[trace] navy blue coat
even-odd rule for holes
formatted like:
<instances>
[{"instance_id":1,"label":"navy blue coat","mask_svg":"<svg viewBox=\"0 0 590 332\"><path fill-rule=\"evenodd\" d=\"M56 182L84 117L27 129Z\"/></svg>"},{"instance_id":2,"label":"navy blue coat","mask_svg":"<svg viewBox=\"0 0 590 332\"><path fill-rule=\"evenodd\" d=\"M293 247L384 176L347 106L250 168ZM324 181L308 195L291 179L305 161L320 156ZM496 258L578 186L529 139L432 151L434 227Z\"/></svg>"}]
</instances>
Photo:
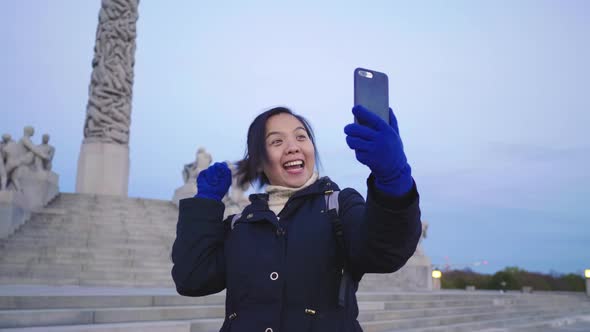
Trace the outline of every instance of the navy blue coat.
<instances>
[{"instance_id":1,"label":"navy blue coat","mask_svg":"<svg viewBox=\"0 0 590 332\"><path fill-rule=\"evenodd\" d=\"M340 189L325 176L291 197L278 217L268 208L266 193L250 195L251 204L246 207L231 229L231 216L222 222L224 205L218 201L200 198L189 198L180 201L177 235L172 252L173 267L172 276L179 294L187 296L202 296L219 292L226 288L226 315L221 331L244 332L299 332L308 331L321 332L362 331L357 319L358 309L355 293L357 287L350 287L345 309L338 305L338 294L344 259L348 259L349 270L357 281L366 273L391 273L402 267L415 251L421 232L419 198L415 184L410 192L402 197L392 198L375 189L372 177L367 180L368 188L367 203L356 190L348 188L339 193L339 213L344 229L345 250L340 251L326 210L325 191Z\"/></svg>"}]
</instances>

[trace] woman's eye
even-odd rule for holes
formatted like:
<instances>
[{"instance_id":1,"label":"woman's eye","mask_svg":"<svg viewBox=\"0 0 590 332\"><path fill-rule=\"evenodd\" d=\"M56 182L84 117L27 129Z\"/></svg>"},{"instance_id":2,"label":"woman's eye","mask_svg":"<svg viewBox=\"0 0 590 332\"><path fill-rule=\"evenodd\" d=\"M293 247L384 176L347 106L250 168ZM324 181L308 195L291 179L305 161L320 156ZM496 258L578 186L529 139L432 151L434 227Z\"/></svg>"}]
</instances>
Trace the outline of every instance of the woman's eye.
<instances>
[{"instance_id":1,"label":"woman's eye","mask_svg":"<svg viewBox=\"0 0 590 332\"><path fill-rule=\"evenodd\" d=\"M304 140L308 138L304 135L300 135L296 137L298 138L296 139L300 140Z\"/></svg>"},{"instance_id":2,"label":"woman's eye","mask_svg":"<svg viewBox=\"0 0 590 332\"><path fill-rule=\"evenodd\" d=\"M278 139L276 140L271 141L271 145L276 145L281 143L283 141L279 139Z\"/></svg>"}]
</instances>

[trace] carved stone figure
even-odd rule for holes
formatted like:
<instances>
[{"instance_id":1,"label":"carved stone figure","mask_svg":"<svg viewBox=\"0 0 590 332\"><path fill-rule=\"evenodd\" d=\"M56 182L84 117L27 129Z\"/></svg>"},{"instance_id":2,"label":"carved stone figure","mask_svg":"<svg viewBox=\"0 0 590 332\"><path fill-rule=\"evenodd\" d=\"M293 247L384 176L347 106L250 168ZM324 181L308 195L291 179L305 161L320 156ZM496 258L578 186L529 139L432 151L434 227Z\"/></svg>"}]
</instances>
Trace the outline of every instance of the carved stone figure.
<instances>
[{"instance_id":1,"label":"carved stone figure","mask_svg":"<svg viewBox=\"0 0 590 332\"><path fill-rule=\"evenodd\" d=\"M7 184L7 174L3 158L4 157L0 156L0 191L6 190Z\"/></svg>"},{"instance_id":2,"label":"carved stone figure","mask_svg":"<svg viewBox=\"0 0 590 332\"><path fill-rule=\"evenodd\" d=\"M23 156L21 154L21 149L18 144L11 139L9 139L4 145L2 149L5 159L5 168L7 175L7 182L13 186L13 189L20 190L20 186L18 180L15 176L16 170L22 163ZM4 136L3 139L4 142Z\"/></svg>"},{"instance_id":3,"label":"carved stone figure","mask_svg":"<svg viewBox=\"0 0 590 332\"><path fill-rule=\"evenodd\" d=\"M89 90L89 96L84 131L85 142L101 142L127 145L129 141L129 129L131 121L131 105L133 78L134 57L136 46L136 23L138 19L138 6L139 0L102 0L102 5L99 14L99 23L96 34L95 52L92 64L93 68Z\"/></svg>"},{"instance_id":4,"label":"carved stone figure","mask_svg":"<svg viewBox=\"0 0 590 332\"><path fill-rule=\"evenodd\" d=\"M0 151L8 142L12 141L12 138L10 134L5 133L5 134L2 135L2 141L0 143Z\"/></svg>"},{"instance_id":5,"label":"carved stone figure","mask_svg":"<svg viewBox=\"0 0 590 332\"><path fill-rule=\"evenodd\" d=\"M423 221L422 222L422 232L415 254L418 255L423 255L425 254L421 243L422 243L423 239L427 238L427 233L429 225L427 222Z\"/></svg>"},{"instance_id":6,"label":"carved stone figure","mask_svg":"<svg viewBox=\"0 0 590 332\"><path fill-rule=\"evenodd\" d=\"M4 147L7 143L11 141L11 136L8 134L3 134L2 136L2 140L0 143L0 191L6 190L7 188L8 176L6 169L5 162L6 164L6 155L4 151Z\"/></svg>"},{"instance_id":7,"label":"carved stone figure","mask_svg":"<svg viewBox=\"0 0 590 332\"><path fill-rule=\"evenodd\" d=\"M40 163L36 161L38 159L42 161L49 159L49 156L38 148L31 140L31 138L34 134L34 128L30 126L26 126L23 131L23 136L17 143L13 141L8 142L3 148L6 158L5 168L10 182L16 190L22 190L18 179L24 170L37 170L35 166Z\"/></svg>"},{"instance_id":8,"label":"carved stone figure","mask_svg":"<svg viewBox=\"0 0 590 332\"><path fill-rule=\"evenodd\" d=\"M239 178L237 175L237 169L234 163L226 160L226 163L230 169L232 176L232 183L229 191L227 195L222 200L225 206L224 218L232 214L240 213L249 203L249 201L245 194L249 187L249 185L239 186Z\"/></svg>"},{"instance_id":9,"label":"carved stone figure","mask_svg":"<svg viewBox=\"0 0 590 332\"><path fill-rule=\"evenodd\" d=\"M230 162L231 161L226 161L226 163L229 167L232 175L232 182L228 196L231 201L237 204L242 203L249 200L245 197L245 193L248 189L250 185L239 186L239 178L237 175L237 169L234 163Z\"/></svg>"},{"instance_id":10,"label":"carved stone figure","mask_svg":"<svg viewBox=\"0 0 590 332\"><path fill-rule=\"evenodd\" d=\"M201 171L209 167L212 162L212 155L206 152L205 148L201 147L197 151L195 161L184 166L182 176L183 174L183 179L185 183L195 183L197 177L200 172Z\"/></svg>"},{"instance_id":11,"label":"carved stone figure","mask_svg":"<svg viewBox=\"0 0 590 332\"><path fill-rule=\"evenodd\" d=\"M55 153L55 149L52 145L48 144L50 138L49 134L44 134L42 137L42 144L38 146L39 151L45 154L47 157L46 159L36 158L36 167L38 170L51 171L52 169L52 160Z\"/></svg>"}]
</instances>

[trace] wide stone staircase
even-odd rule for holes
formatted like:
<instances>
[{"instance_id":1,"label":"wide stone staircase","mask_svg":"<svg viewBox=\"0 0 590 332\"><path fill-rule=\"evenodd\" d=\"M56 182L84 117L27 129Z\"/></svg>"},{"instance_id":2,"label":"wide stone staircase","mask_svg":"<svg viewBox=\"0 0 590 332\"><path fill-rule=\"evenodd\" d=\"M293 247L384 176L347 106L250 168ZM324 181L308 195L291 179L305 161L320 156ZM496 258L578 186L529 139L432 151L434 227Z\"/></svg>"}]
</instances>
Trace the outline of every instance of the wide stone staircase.
<instances>
[{"instance_id":1,"label":"wide stone staircase","mask_svg":"<svg viewBox=\"0 0 590 332\"><path fill-rule=\"evenodd\" d=\"M161 286L173 287L170 272L172 265L170 258L171 247L174 240L178 211L175 205L168 201L126 198L84 194L69 194L61 193L50 205L32 216L29 221L8 238L0 241L0 284L90 285L107 286Z\"/></svg>"},{"instance_id":2,"label":"wide stone staircase","mask_svg":"<svg viewBox=\"0 0 590 332\"><path fill-rule=\"evenodd\" d=\"M127 289L81 288L63 288L30 290L23 292L16 290L0 295L0 331L48 331L89 331L112 332L116 331L161 332L212 332L220 329L224 315L224 293L198 298L180 297L171 289ZM359 320L365 332L391 332L395 331L422 332L478 331L482 330L497 331L516 331L520 328L543 325L564 317L588 317L590 313L590 303L584 294L535 294L443 291L430 293L402 293L374 292L358 294L360 310Z\"/></svg>"},{"instance_id":3,"label":"wide stone staircase","mask_svg":"<svg viewBox=\"0 0 590 332\"><path fill-rule=\"evenodd\" d=\"M206 332L219 331L224 315L224 293L198 298L182 297L176 294L170 275L171 264L170 253L174 238L178 211L175 205L168 201L61 193L49 206L38 212L12 236L0 241L0 331L86 331L113 332L118 331L165 332ZM400 292L365 285L358 294L360 312L359 319L366 332L411 331L415 332L486 331L516 331L520 328L539 326L565 318L590 317L590 300L583 293L537 293L529 294L476 291ZM375 285L376 275L366 281Z\"/></svg>"}]
</instances>

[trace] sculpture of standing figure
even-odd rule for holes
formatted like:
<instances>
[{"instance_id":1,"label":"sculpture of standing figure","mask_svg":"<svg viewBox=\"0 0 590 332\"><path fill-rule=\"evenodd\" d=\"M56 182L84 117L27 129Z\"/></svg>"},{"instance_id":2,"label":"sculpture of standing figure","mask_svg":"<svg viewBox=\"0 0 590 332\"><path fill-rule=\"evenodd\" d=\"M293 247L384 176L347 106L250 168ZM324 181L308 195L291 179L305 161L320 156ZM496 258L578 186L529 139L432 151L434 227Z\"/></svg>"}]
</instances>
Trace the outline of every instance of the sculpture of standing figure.
<instances>
[{"instance_id":1,"label":"sculpture of standing figure","mask_svg":"<svg viewBox=\"0 0 590 332\"><path fill-rule=\"evenodd\" d=\"M0 151L7 143L8 145L8 142L12 141L12 138L10 134L5 133L5 134L2 135L2 141L0 141Z\"/></svg>"},{"instance_id":2,"label":"sculpture of standing figure","mask_svg":"<svg viewBox=\"0 0 590 332\"><path fill-rule=\"evenodd\" d=\"M50 138L49 134L44 134L42 137L42 144L38 146L39 151L43 153L47 156L47 159L36 158L36 167L38 170L51 171L52 169L52 160L54 156L55 152L55 148L48 144Z\"/></svg>"},{"instance_id":3,"label":"sculpture of standing figure","mask_svg":"<svg viewBox=\"0 0 590 332\"><path fill-rule=\"evenodd\" d=\"M3 134L2 136L2 140L0 143L0 191L6 190L7 186L8 176L5 164L6 158L6 154L4 151L4 146L10 142L12 137L8 134Z\"/></svg>"},{"instance_id":4,"label":"sculpture of standing figure","mask_svg":"<svg viewBox=\"0 0 590 332\"><path fill-rule=\"evenodd\" d=\"M248 202L248 200L244 194L248 189L250 185L239 186L239 178L237 174L237 170L235 164L229 161L225 161L231 171L232 177L232 182L229 193L228 192L228 197L230 201L236 204L240 204L244 203L244 201Z\"/></svg>"},{"instance_id":5,"label":"sculpture of standing figure","mask_svg":"<svg viewBox=\"0 0 590 332\"><path fill-rule=\"evenodd\" d=\"M205 148L201 147L197 150L195 162L191 163L185 165L183 171L183 179L185 183L195 183L197 177L200 172L201 171L209 167L212 161L212 155L206 152Z\"/></svg>"},{"instance_id":6,"label":"sculpture of standing figure","mask_svg":"<svg viewBox=\"0 0 590 332\"><path fill-rule=\"evenodd\" d=\"M223 197L222 201L225 206L224 217L227 217L228 215L240 213L249 203L249 200L244 193L248 190L249 186L248 184L241 186L238 184L240 183L239 178L235 164L229 161L224 162L227 164L231 172L232 176L232 181L230 189L227 194Z\"/></svg>"},{"instance_id":7,"label":"sculpture of standing figure","mask_svg":"<svg viewBox=\"0 0 590 332\"><path fill-rule=\"evenodd\" d=\"M421 242L422 244L423 239L427 238L427 233L429 225L427 222L423 221L422 222L422 233L419 240L415 254L418 255L424 255L424 251Z\"/></svg>"}]
</instances>

